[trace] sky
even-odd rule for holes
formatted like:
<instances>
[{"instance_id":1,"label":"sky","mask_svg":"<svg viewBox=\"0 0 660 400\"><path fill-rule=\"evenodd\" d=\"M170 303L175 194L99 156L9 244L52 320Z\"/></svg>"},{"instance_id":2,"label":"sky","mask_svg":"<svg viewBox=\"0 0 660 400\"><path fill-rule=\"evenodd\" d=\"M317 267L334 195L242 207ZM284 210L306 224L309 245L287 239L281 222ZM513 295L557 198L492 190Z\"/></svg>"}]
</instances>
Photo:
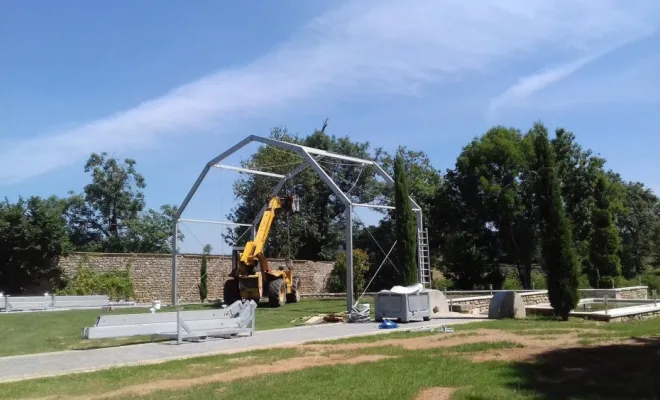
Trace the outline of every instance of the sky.
<instances>
[{"instance_id":1,"label":"sky","mask_svg":"<svg viewBox=\"0 0 660 400\"><path fill-rule=\"evenodd\" d=\"M80 192L89 179L82 169L90 153L103 151L121 159L133 158L148 184L145 193L149 207L157 208L162 204L180 204L206 162L249 135L267 136L274 126L305 136L329 119L327 132L393 150L400 145L426 152L439 170L451 169L463 145L496 124L527 130L537 120L551 129L561 126L575 133L579 143L607 159L607 167L620 172L625 180L641 181L660 194L660 161L654 157L660 143L660 73L660 3L656 0L479 0L418 0L407 2L388 0L283 0L262 2L121 0L111 1L33 0L20 2L0 1L0 196L14 200L20 196L66 195L70 191ZM231 184L238 176L234 171L212 170L183 216L187 218L222 221L234 202ZM205 242L221 248L220 226L192 225L181 228L189 237L183 250L198 251ZM224 163L236 166L258 148L251 144ZM358 217L373 223L375 216L361 211Z\"/></svg>"}]
</instances>

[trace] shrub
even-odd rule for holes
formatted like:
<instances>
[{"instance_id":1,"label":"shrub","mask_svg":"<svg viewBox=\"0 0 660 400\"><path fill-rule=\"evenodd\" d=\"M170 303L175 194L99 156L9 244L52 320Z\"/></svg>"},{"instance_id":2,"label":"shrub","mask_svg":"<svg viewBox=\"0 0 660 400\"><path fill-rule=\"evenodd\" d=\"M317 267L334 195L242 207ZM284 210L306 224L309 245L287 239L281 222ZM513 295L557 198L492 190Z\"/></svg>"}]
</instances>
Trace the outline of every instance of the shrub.
<instances>
[{"instance_id":1,"label":"shrub","mask_svg":"<svg viewBox=\"0 0 660 400\"><path fill-rule=\"evenodd\" d=\"M453 281L444 277L440 277L442 278L434 278L432 281L432 286L431 284L432 289L441 290L451 290L455 287Z\"/></svg>"},{"instance_id":2,"label":"shrub","mask_svg":"<svg viewBox=\"0 0 660 400\"><path fill-rule=\"evenodd\" d=\"M523 288L518 274L514 271L511 270L506 273L504 281L502 284L502 290L520 290Z\"/></svg>"},{"instance_id":3,"label":"shrub","mask_svg":"<svg viewBox=\"0 0 660 400\"><path fill-rule=\"evenodd\" d=\"M598 281L598 288L604 289L608 289L617 287L615 283L616 281L614 277L608 276L601 276Z\"/></svg>"},{"instance_id":4,"label":"shrub","mask_svg":"<svg viewBox=\"0 0 660 400\"><path fill-rule=\"evenodd\" d=\"M364 250L358 249L354 249L353 254L353 280L354 294L357 295L361 294L365 287L367 281L366 276L370 268L368 255ZM330 274L327 286L329 292L336 293L342 293L346 291L346 253L342 252L338 256L334 267Z\"/></svg>"},{"instance_id":5,"label":"shrub","mask_svg":"<svg viewBox=\"0 0 660 400\"><path fill-rule=\"evenodd\" d=\"M586 274L580 274L578 278L578 289L591 289L590 280L588 275Z\"/></svg>"},{"instance_id":6,"label":"shrub","mask_svg":"<svg viewBox=\"0 0 660 400\"><path fill-rule=\"evenodd\" d=\"M532 278L533 288L540 290L548 289L547 288L548 286L546 277L544 273L540 271L532 271Z\"/></svg>"},{"instance_id":7,"label":"shrub","mask_svg":"<svg viewBox=\"0 0 660 400\"><path fill-rule=\"evenodd\" d=\"M133 297L133 285L129 266L124 270L101 273L83 265L79 265L75 276L71 279L67 280L63 289L56 291L57 295L107 295L112 300L127 300Z\"/></svg>"}]
</instances>

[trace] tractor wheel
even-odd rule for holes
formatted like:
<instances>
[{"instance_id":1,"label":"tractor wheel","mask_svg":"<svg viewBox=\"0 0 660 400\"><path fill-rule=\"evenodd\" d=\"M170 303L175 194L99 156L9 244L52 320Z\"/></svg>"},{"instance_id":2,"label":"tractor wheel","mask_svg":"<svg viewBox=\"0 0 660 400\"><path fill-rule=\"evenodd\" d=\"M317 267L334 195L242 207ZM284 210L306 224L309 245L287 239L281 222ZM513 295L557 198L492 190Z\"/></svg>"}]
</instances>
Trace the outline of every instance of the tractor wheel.
<instances>
[{"instance_id":1,"label":"tractor wheel","mask_svg":"<svg viewBox=\"0 0 660 400\"><path fill-rule=\"evenodd\" d=\"M268 295L269 305L272 307L279 307L285 304L286 298L286 284L283 278L278 278L270 281L268 288Z\"/></svg>"},{"instance_id":2,"label":"tractor wheel","mask_svg":"<svg viewBox=\"0 0 660 400\"><path fill-rule=\"evenodd\" d=\"M238 300L240 300L240 293L238 285L238 281L235 279L229 279L224 283L223 294L223 301L225 305L229 306Z\"/></svg>"},{"instance_id":3,"label":"tractor wheel","mask_svg":"<svg viewBox=\"0 0 660 400\"><path fill-rule=\"evenodd\" d=\"M300 278L296 276L296 277L293 278L292 283L292 293L288 294L287 295L287 302L292 303L296 303L300 301L301 291L301 289Z\"/></svg>"}]
</instances>

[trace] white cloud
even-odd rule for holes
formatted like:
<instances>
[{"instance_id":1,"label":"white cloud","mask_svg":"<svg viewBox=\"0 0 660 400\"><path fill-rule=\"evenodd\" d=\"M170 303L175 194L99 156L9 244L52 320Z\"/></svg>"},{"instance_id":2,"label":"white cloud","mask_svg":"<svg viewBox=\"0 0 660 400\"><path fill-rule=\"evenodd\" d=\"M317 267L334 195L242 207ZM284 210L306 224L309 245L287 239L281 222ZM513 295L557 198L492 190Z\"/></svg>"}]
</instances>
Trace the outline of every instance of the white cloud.
<instances>
[{"instance_id":1,"label":"white cloud","mask_svg":"<svg viewBox=\"0 0 660 400\"><path fill-rule=\"evenodd\" d=\"M502 108L524 105L531 96L544 89L569 77L587 65L618 49L655 33L660 25L657 15L659 7L650 4L643 19L644 12L639 9L625 10L611 7L604 10L603 16L607 16L614 24L613 28L608 29L593 19L587 18L585 22L588 27L595 29L595 33L601 36L601 39L591 43L576 41L576 47L582 55L569 62L528 75L520 77L518 81L492 100L489 106L487 115L491 117Z\"/></svg>"},{"instance_id":2,"label":"white cloud","mask_svg":"<svg viewBox=\"0 0 660 400\"><path fill-rule=\"evenodd\" d=\"M657 9L654 1L629 2L609 0L489 0L473 1L451 0L418 0L411 2L382 0L353 2L316 18L289 40L247 66L218 72L171 91L128 110L56 135L29 139L0 150L0 184L23 180L80 160L90 152L119 148L144 148L169 135L183 135L206 130L218 123L254 115L271 113L285 107L302 106L317 99L332 99L338 96L375 95L384 93L407 94L420 85L456 80L470 73L481 73L517 60L540 54L587 54L602 47L614 37L632 37L647 27L645 20L649 9ZM526 81L529 88L539 88L571 73L571 67ZM519 89L517 93L531 93L530 89Z\"/></svg>"}]
</instances>

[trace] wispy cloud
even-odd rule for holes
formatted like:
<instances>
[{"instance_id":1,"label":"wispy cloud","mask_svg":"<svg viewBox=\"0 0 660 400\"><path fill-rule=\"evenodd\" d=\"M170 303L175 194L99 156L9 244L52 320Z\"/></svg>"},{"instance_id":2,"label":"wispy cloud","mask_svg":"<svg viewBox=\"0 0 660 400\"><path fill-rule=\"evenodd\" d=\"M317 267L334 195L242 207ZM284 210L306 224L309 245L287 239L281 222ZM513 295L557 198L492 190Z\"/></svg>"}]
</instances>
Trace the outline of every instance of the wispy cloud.
<instances>
[{"instance_id":1,"label":"wispy cloud","mask_svg":"<svg viewBox=\"0 0 660 400\"><path fill-rule=\"evenodd\" d=\"M610 5L606 12L610 19L615 25L608 31L596 30L603 37L591 43L582 43L576 46L578 53L583 53L570 61L518 78L517 82L491 100L487 113L488 117L492 117L503 108L522 105L529 98L536 93L552 85L568 78L589 64L629 44L654 34L660 26L657 13L659 8L649 3L645 20L640 9L633 9L624 11Z\"/></svg>"},{"instance_id":2,"label":"wispy cloud","mask_svg":"<svg viewBox=\"0 0 660 400\"><path fill-rule=\"evenodd\" d=\"M471 73L482 73L511 62L540 54L589 54L615 37L634 35L647 27L644 19L649 8L656 7L654 1L629 2L609 0L534 0L530 1L504 0L461 1L457 0L418 0L414 2L381 0L353 2L316 18L289 40L249 65L212 74L127 110L55 135L25 140L0 150L0 182L8 183L23 180L80 160L90 152L118 148L144 148L169 135L182 135L207 130L219 122L270 113L285 107L300 106L316 99L350 95L407 94L420 85L438 84L462 78ZM512 91L523 95L568 75L581 65L577 64L527 80L526 86Z\"/></svg>"}]
</instances>

